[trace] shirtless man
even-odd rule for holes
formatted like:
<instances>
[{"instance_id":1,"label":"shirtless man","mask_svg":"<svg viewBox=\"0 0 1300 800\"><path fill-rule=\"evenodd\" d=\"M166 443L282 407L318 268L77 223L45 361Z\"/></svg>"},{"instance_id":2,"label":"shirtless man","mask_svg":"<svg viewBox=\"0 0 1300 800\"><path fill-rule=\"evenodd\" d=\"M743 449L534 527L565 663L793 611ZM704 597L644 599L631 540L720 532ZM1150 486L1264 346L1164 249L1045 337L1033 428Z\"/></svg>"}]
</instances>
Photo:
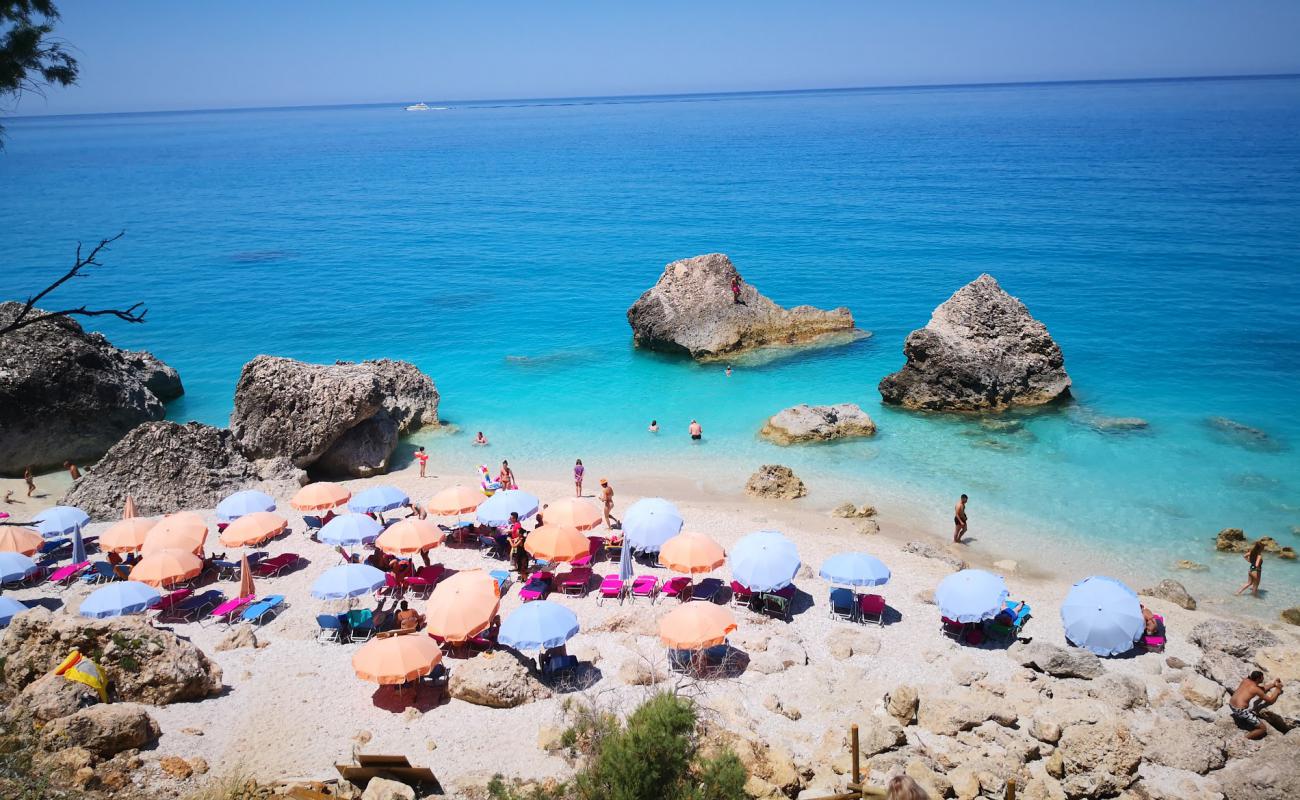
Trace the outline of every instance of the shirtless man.
<instances>
[{"instance_id":1,"label":"shirtless man","mask_svg":"<svg viewBox=\"0 0 1300 800\"><path fill-rule=\"evenodd\" d=\"M962 537L967 533L968 527L968 521L966 511L966 507L968 500L968 496L963 493L955 507L954 521L955 527L953 541L956 543L961 543Z\"/></svg>"},{"instance_id":2,"label":"shirtless man","mask_svg":"<svg viewBox=\"0 0 1300 800\"><path fill-rule=\"evenodd\" d=\"M693 419L690 424L689 431L690 436L693 441L698 441L702 439L702 428L698 422L699 421Z\"/></svg>"},{"instance_id":3,"label":"shirtless man","mask_svg":"<svg viewBox=\"0 0 1300 800\"><path fill-rule=\"evenodd\" d=\"M612 510L614 502L614 492L607 479L603 478L600 481L600 497L603 507L603 514L604 522L607 528L612 528Z\"/></svg>"},{"instance_id":4,"label":"shirtless man","mask_svg":"<svg viewBox=\"0 0 1300 800\"><path fill-rule=\"evenodd\" d=\"M1267 732L1266 726L1255 713L1260 707L1270 705L1278 699L1282 692L1281 680L1274 680L1266 689L1261 685L1264 677L1262 671L1256 670L1243 680L1229 699L1229 709L1233 718L1241 727L1250 729L1245 738L1253 740L1263 739Z\"/></svg>"},{"instance_id":5,"label":"shirtless man","mask_svg":"<svg viewBox=\"0 0 1300 800\"><path fill-rule=\"evenodd\" d=\"M417 611L410 609L406 600L402 600L399 605L399 609L395 616L398 627L403 630L416 630L422 622L421 615Z\"/></svg>"}]
</instances>

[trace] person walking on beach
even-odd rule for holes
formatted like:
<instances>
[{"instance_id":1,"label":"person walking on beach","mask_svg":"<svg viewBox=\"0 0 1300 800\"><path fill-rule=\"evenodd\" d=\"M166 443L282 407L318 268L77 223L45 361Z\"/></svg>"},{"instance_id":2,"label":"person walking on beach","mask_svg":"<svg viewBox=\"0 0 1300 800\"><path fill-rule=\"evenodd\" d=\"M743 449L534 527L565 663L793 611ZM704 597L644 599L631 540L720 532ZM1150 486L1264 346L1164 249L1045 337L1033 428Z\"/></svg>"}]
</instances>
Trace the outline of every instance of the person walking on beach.
<instances>
[{"instance_id":1,"label":"person walking on beach","mask_svg":"<svg viewBox=\"0 0 1300 800\"><path fill-rule=\"evenodd\" d=\"M692 419L689 429L690 438L694 441L700 441L702 438L702 428L696 419Z\"/></svg>"},{"instance_id":2,"label":"person walking on beach","mask_svg":"<svg viewBox=\"0 0 1300 800\"><path fill-rule=\"evenodd\" d=\"M961 543L963 536L967 533L968 527L968 520L966 510L968 499L967 494L962 494L955 507L954 521L955 527L953 541L956 543Z\"/></svg>"},{"instance_id":3,"label":"person walking on beach","mask_svg":"<svg viewBox=\"0 0 1300 800\"><path fill-rule=\"evenodd\" d=\"M1243 679L1229 699L1228 706L1232 717L1239 726L1248 730L1246 738L1252 740L1262 739L1267 734L1267 728L1257 715L1260 708L1275 703L1282 693L1282 682L1277 678L1266 688L1262 685L1264 673L1256 669Z\"/></svg>"},{"instance_id":4,"label":"person walking on beach","mask_svg":"<svg viewBox=\"0 0 1300 800\"><path fill-rule=\"evenodd\" d=\"M603 478L599 481L601 486L600 497L603 508L603 516L606 527L612 529L612 510L614 502L614 492L607 479Z\"/></svg>"},{"instance_id":5,"label":"person walking on beach","mask_svg":"<svg viewBox=\"0 0 1300 800\"><path fill-rule=\"evenodd\" d=\"M518 488L515 482L515 477L507 461L503 460L500 471L497 477L497 482L501 484L502 489L513 490Z\"/></svg>"},{"instance_id":6,"label":"person walking on beach","mask_svg":"<svg viewBox=\"0 0 1300 800\"><path fill-rule=\"evenodd\" d=\"M23 477L27 487L27 497L31 497L35 490L35 486L32 467L30 465L25 468Z\"/></svg>"},{"instance_id":7,"label":"person walking on beach","mask_svg":"<svg viewBox=\"0 0 1300 800\"><path fill-rule=\"evenodd\" d=\"M419 478L426 478L426 470L427 462L429 457L422 445L415 450L414 457L419 466Z\"/></svg>"},{"instance_id":8,"label":"person walking on beach","mask_svg":"<svg viewBox=\"0 0 1300 800\"><path fill-rule=\"evenodd\" d=\"M582 497L582 490L583 478L585 470L582 460L580 458L576 460L573 472L575 487L575 492L577 497Z\"/></svg>"},{"instance_id":9,"label":"person walking on beach","mask_svg":"<svg viewBox=\"0 0 1300 800\"><path fill-rule=\"evenodd\" d=\"M65 461L63 465L65 469L67 469L73 481L79 480L81 475L77 466L72 461Z\"/></svg>"},{"instance_id":10,"label":"person walking on beach","mask_svg":"<svg viewBox=\"0 0 1300 800\"><path fill-rule=\"evenodd\" d=\"M741 298L741 284L739 275L734 275L731 280L731 289L733 296L733 304L743 304Z\"/></svg>"},{"instance_id":11,"label":"person walking on beach","mask_svg":"<svg viewBox=\"0 0 1300 800\"><path fill-rule=\"evenodd\" d=\"M1264 542L1261 540L1256 542L1244 556L1249 565L1247 582L1234 594L1238 596L1248 589L1252 589L1252 595L1258 597L1262 569Z\"/></svg>"}]
</instances>

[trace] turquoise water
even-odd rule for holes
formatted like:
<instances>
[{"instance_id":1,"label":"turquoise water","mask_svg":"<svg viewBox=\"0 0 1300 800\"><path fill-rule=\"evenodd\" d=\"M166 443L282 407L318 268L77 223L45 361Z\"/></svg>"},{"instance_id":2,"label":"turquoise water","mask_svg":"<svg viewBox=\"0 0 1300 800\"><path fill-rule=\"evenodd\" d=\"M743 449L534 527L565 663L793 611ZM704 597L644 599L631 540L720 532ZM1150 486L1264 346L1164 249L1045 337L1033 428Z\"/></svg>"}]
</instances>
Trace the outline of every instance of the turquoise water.
<instances>
[{"instance_id":1,"label":"turquoise water","mask_svg":"<svg viewBox=\"0 0 1300 800\"><path fill-rule=\"evenodd\" d=\"M594 472L694 470L737 486L754 464L776 460L860 486L863 498L894 491L926 501L926 520L943 532L955 493L971 493L973 518L1017 520L1021 549L1038 540L1093 545L1132 567L1186 557L1213 562L1208 537L1229 524L1300 545L1300 415L1300 78L1210 81L974 87L552 102L453 104L445 112L407 113L391 106L11 119L0 173L5 295L23 295L70 261L74 242L127 230L95 276L63 290L66 301L148 302L148 325L98 324L120 345L150 349L180 369L188 392L171 416L224 425L241 364L260 352L318 361L388 356L412 360L438 380L446 419L493 439L492 455L537 470L582 455ZM901 340L953 291L986 270L1027 303L1063 347L1078 403L1065 411L1030 416L1018 433L989 432L970 420L882 409L875 383L902 363ZM847 305L872 339L737 368L736 374L632 350L624 311L672 259L713 251L728 252L747 279L781 304ZM882 433L872 442L789 451L756 440L762 419L790 403L858 401L877 419ZM1266 431L1273 444L1254 448L1217 434L1204 420L1216 414ZM1151 423L1144 433L1100 433L1086 422L1091 415L1140 416ZM472 452L464 435L427 437L438 455L469 462ZM1278 563L1264 579L1280 598L1300 586L1300 569ZM706 427L705 446L691 448L684 429L693 416ZM644 431L651 417L665 428L654 441Z\"/></svg>"}]
</instances>

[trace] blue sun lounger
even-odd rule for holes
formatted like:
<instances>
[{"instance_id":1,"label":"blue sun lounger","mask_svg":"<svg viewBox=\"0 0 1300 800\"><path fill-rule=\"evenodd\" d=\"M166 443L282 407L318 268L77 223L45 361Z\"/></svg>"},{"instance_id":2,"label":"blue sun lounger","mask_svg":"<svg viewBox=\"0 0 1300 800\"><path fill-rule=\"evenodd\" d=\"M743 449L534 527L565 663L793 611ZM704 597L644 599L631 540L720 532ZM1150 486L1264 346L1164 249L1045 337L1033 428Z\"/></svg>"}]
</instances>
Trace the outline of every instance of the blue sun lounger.
<instances>
[{"instance_id":1,"label":"blue sun lounger","mask_svg":"<svg viewBox=\"0 0 1300 800\"><path fill-rule=\"evenodd\" d=\"M283 607L285 598L281 595L272 595L255 602L246 608L240 617L241 621L256 624L263 624L268 616L275 617Z\"/></svg>"}]
</instances>

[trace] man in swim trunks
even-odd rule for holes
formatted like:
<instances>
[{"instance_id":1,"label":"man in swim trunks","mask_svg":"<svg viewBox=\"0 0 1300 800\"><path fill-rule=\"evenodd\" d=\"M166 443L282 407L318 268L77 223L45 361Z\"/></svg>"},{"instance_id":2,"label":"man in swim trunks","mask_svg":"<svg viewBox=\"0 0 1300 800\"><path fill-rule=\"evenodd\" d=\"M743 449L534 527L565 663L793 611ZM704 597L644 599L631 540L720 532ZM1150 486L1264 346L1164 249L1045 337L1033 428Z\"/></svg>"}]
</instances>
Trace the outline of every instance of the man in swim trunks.
<instances>
[{"instance_id":1,"label":"man in swim trunks","mask_svg":"<svg viewBox=\"0 0 1300 800\"><path fill-rule=\"evenodd\" d=\"M1263 739L1267 732L1267 728L1257 715L1258 709L1276 702L1282 693L1281 681L1275 679L1266 689L1261 685L1264 677L1262 671L1256 670L1243 680L1229 699L1229 709L1234 720L1241 727L1249 730L1245 738L1253 740Z\"/></svg>"},{"instance_id":2,"label":"man in swim trunks","mask_svg":"<svg viewBox=\"0 0 1300 800\"><path fill-rule=\"evenodd\" d=\"M967 494L962 494L955 508L954 522L955 526L953 541L960 544L963 536L967 533L968 527L968 523L966 509L968 498Z\"/></svg>"},{"instance_id":3,"label":"man in swim trunks","mask_svg":"<svg viewBox=\"0 0 1300 800\"><path fill-rule=\"evenodd\" d=\"M698 441L702 439L702 428L698 422L693 419L690 424L689 429L691 440Z\"/></svg>"}]
</instances>

